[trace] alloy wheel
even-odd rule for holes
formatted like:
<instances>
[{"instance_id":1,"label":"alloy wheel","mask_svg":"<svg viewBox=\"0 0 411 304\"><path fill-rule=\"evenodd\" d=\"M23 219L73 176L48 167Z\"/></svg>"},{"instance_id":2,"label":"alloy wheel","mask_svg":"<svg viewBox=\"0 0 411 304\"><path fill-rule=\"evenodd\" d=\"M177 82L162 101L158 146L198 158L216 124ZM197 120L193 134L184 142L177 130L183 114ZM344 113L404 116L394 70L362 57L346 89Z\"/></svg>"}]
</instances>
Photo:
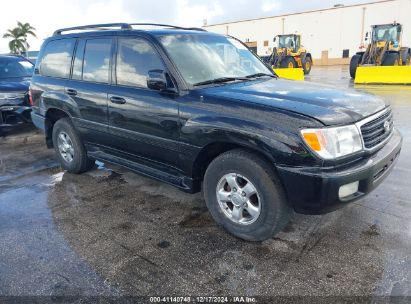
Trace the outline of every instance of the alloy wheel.
<instances>
[{"instance_id":1,"label":"alloy wheel","mask_svg":"<svg viewBox=\"0 0 411 304\"><path fill-rule=\"evenodd\" d=\"M235 173L230 173L223 176L218 183L216 190L217 200L224 215L236 224L249 225L255 222L261 214L261 201L257 189L250 180L243 176Z\"/></svg>"},{"instance_id":2,"label":"alloy wheel","mask_svg":"<svg viewBox=\"0 0 411 304\"><path fill-rule=\"evenodd\" d=\"M68 134L64 132L60 132L57 139L58 143L58 147L60 154L65 161L69 163L73 161L74 157L74 148L73 143L71 139Z\"/></svg>"}]
</instances>

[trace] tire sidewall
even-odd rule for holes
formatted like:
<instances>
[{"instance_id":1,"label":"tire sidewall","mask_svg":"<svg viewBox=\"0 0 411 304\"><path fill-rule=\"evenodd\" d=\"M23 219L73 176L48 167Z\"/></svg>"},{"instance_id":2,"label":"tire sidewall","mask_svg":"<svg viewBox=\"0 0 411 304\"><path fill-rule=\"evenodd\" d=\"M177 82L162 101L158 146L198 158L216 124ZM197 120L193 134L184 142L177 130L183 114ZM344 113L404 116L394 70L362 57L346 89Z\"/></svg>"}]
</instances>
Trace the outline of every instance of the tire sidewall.
<instances>
[{"instance_id":1,"label":"tire sidewall","mask_svg":"<svg viewBox=\"0 0 411 304\"><path fill-rule=\"evenodd\" d=\"M293 69L294 68L298 67L296 65L296 60L295 62L294 58L288 56L288 57L285 58L281 61L280 66L282 68L288 68L288 65L291 61L293 65Z\"/></svg>"},{"instance_id":2,"label":"tire sidewall","mask_svg":"<svg viewBox=\"0 0 411 304\"><path fill-rule=\"evenodd\" d=\"M357 68L358 68L360 60L361 60L361 56L357 54L351 58L350 65L350 76L353 78L355 78Z\"/></svg>"},{"instance_id":3,"label":"tire sidewall","mask_svg":"<svg viewBox=\"0 0 411 304\"><path fill-rule=\"evenodd\" d=\"M84 150L80 140L74 129L74 128L68 120L69 119L61 119L54 124L52 137L53 139L53 144L57 155L60 161L62 168L70 172L74 172L78 171L81 166L81 160L82 156L81 154ZM58 145L58 139L57 141L59 135L63 130L70 138L72 142L74 150L74 156L72 162L67 162L62 156L59 150Z\"/></svg>"},{"instance_id":4,"label":"tire sidewall","mask_svg":"<svg viewBox=\"0 0 411 304\"><path fill-rule=\"evenodd\" d=\"M284 201L284 197L279 188L270 178L266 172L260 168L250 165L250 161L244 160L246 164L242 166L238 159L230 159L226 158L216 166L210 165L206 173L204 192L207 206L216 222L222 226L231 233L243 239L250 240L260 240L265 239L268 235L272 235L276 229L275 224L280 221L279 214L275 211L281 208L280 203ZM221 209L218 202L216 194L216 190L218 182L224 175L231 173L236 173L245 177L256 187L260 199L261 209L260 216L254 223L247 225L238 224L230 220Z\"/></svg>"},{"instance_id":5,"label":"tire sidewall","mask_svg":"<svg viewBox=\"0 0 411 304\"><path fill-rule=\"evenodd\" d=\"M312 61L310 57L306 57L303 62L303 64L302 62L303 66L304 74L306 75L310 73L312 66ZM306 63L309 62L310 62L310 66L308 70L306 68Z\"/></svg>"},{"instance_id":6,"label":"tire sidewall","mask_svg":"<svg viewBox=\"0 0 411 304\"><path fill-rule=\"evenodd\" d=\"M397 65L399 64L400 58L398 54L394 53L387 53L382 63L383 66L394 66L395 62L396 60L398 64Z\"/></svg>"}]
</instances>

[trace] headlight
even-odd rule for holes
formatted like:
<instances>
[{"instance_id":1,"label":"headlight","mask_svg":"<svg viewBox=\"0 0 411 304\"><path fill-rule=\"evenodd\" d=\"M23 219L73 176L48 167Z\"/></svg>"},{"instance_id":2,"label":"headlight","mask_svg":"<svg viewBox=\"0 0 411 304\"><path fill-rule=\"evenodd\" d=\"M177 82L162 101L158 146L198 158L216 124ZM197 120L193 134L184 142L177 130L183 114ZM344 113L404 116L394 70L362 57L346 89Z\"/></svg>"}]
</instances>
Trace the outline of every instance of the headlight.
<instances>
[{"instance_id":1,"label":"headlight","mask_svg":"<svg viewBox=\"0 0 411 304\"><path fill-rule=\"evenodd\" d=\"M310 129L301 130L302 137L308 146L323 159L333 159L348 155L362 150L363 147L361 137L358 128L354 125L347 126L330 128Z\"/></svg>"}]
</instances>

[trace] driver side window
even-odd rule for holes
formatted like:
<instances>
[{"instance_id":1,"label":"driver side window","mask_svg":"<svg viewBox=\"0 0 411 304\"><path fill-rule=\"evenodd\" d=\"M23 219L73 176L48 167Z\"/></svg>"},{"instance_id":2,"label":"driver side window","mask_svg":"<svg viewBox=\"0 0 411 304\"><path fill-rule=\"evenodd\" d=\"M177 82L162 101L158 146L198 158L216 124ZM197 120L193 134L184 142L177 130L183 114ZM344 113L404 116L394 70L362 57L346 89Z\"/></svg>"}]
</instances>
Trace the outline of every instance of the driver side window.
<instances>
[{"instance_id":1,"label":"driver side window","mask_svg":"<svg viewBox=\"0 0 411 304\"><path fill-rule=\"evenodd\" d=\"M147 76L149 71L157 69L164 70L165 68L163 63L159 55L152 45L143 39L139 38L119 38L118 42L117 63L116 68L117 84L121 85L147 88Z\"/></svg>"}]
</instances>

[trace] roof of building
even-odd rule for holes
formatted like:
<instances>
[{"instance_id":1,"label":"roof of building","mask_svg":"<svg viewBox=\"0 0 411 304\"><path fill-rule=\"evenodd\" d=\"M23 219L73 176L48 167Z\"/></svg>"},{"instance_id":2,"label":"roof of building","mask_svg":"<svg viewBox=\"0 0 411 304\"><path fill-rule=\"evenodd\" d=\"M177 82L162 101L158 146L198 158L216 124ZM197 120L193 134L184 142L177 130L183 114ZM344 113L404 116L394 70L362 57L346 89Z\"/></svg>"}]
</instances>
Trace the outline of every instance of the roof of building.
<instances>
[{"instance_id":1,"label":"roof of building","mask_svg":"<svg viewBox=\"0 0 411 304\"><path fill-rule=\"evenodd\" d=\"M212 24L209 24L202 27L204 28L222 25L226 25L235 23L239 23L260 20L269 19L289 16L310 13L326 11L331 10L343 9L352 7L368 5L378 4L386 2L390 2L399 1L397 0L380 0L378 1L368 2L356 4L346 5L337 5L333 7L321 9L314 10L310 10L299 12L284 14L277 15L264 17L260 17L247 19L230 21Z\"/></svg>"}]
</instances>

